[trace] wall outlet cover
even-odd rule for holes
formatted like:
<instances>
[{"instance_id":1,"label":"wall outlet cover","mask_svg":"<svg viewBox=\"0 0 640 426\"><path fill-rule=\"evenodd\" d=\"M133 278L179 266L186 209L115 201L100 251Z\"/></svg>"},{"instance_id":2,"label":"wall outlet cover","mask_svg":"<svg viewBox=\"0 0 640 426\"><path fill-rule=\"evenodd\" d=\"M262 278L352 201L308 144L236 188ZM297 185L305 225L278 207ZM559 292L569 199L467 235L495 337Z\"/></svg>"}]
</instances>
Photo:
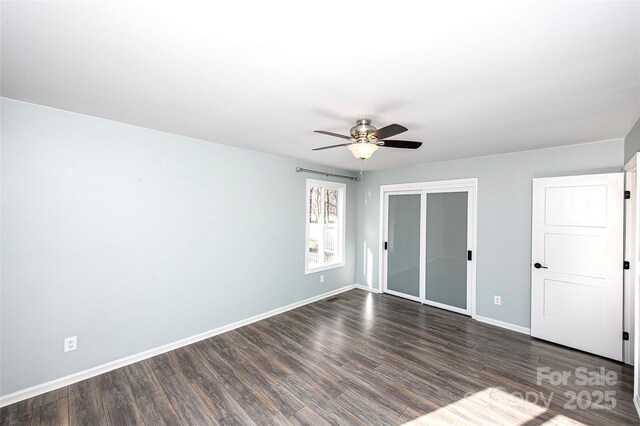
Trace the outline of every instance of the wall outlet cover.
<instances>
[{"instance_id":1,"label":"wall outlet cover","mask_svg":"<svg viewBox=\"0 0 640 426\"><path fill-rule=\"evenodd\" d=\"M501 305L501 296L494 296L494 304L497 305Z\"/></svg>"},{"instance_id":2,"label":"wall outlet cover","mask_svg":"<svg viewBox=\"0 0 640 426\"><path fill-rule=\"evenodd\" d=\"M77 349L77 336L73 336L71 337L65 338L64 343L64 352L67 352L72 351Z\"/></svg>"}]
</instances>

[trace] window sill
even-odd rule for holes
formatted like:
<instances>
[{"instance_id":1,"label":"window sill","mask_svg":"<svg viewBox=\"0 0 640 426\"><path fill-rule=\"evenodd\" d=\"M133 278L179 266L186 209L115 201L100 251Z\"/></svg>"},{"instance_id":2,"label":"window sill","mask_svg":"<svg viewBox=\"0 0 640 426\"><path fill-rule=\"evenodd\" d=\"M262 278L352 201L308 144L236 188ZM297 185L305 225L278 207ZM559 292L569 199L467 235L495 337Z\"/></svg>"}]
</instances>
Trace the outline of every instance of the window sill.
<instances>
[{"instance_id":1,"label":"window sill","mask_svg":"<svg viewBox=\"0 0 640 426\"><path fill-rule=\"evenodd\" d=\"M313 274L314 273L325 271L342 267L344 267L346 262L342 260L342 262L328 264L312 268L306 267L305 270L305 275Z\"/></svg>"}]
</instances>

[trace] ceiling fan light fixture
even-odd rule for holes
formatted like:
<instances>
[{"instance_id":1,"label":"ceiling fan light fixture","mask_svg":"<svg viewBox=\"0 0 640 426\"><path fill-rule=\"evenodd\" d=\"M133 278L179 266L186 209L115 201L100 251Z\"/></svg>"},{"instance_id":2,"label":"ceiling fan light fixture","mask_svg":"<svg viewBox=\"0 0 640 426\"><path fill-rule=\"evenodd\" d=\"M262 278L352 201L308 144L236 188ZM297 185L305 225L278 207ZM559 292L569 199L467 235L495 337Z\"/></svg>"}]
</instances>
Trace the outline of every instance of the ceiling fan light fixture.
<instances>
[{"instance_id":1,"label":"ceiling fan light fixture","mask_svg":"<svg viewBox=\"0 0 640 426\"><path fill-rule=\"evenodd\" d=\"M368 159L378 150L378 146L376 144L366 143L354 143L346 147L352 152L352 153L355 158L363 160Z\"/></svg>"}]
</instances>

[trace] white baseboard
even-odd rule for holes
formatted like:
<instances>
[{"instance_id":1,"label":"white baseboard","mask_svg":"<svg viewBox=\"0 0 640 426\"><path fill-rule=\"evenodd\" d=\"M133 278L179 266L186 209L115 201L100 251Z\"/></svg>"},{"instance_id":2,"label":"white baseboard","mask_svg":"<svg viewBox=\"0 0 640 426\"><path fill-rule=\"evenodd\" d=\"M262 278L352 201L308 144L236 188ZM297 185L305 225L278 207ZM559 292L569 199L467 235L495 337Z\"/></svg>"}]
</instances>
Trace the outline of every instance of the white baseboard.
<instances>
[{"instance_id":1,"label":"white baseboard","mask_svg":"<svg viewBox=\"0 0 640 426\"><path fill-rule=\"evenodd\" d=\"M355 288L361 289L367 291L369 291L375 293L381 293L381 291L379 289L371 287L361 284L355 284Z\"/></svg>"},{"instance_id":2,"label":"white baseboard","mask_svg":"<svg viewBox=\"0 0 640 426\"><path fill-rule=\"evenodd\" d=\"M640 417L640 396L636 395L635 394L633 400L638 416Z\"/></svg>"},{"instance_id":3,"label":"white baseboard","mask_svg":"<svg viewBox=\"0 0 640 426\"><path fill-rule=\"evenodd\" d=\"M353 284L328 292L297 302L242 320L223 326L183 339L101 365L47 382L14 392L0 397L0 408L56 389L70 385L124 366L132 364L179 348L235 329L320 300L356 288L357 284Z\"/></svg>"},{"instance_id":4,"label":"white baseboard","mask_svg":"<svg viewBox=\"0 0 640 426\"><path fill-rule=\"evenodd\" d=\"M478 321L507 329L528 335L532 334L530 328L528 328L505 322L482 316L476 315L475 319Z\"/></svg>"},{"instance_id":5,"label":"white baseboard","mask_svg":"<svg viewBox=\"0 0 640 426\"><path fill-rule=\"evenodd\" d=\"M496 326L514 331L525 334L530 335L530 328L528 328L505 322L482 316L476 315L474 319L478 321ZM375 293L383 293L379 289L356 283L354 286L355 288L364 290L369 291ZM468 312L460 311L455 310L450 307L431 302L426 304L430 305L440 307L456 312L462 313L468 316ZM390 295L395 292L389 291ZM402 295L403 298L407 295Z\"/></svg>"}]
</instances>

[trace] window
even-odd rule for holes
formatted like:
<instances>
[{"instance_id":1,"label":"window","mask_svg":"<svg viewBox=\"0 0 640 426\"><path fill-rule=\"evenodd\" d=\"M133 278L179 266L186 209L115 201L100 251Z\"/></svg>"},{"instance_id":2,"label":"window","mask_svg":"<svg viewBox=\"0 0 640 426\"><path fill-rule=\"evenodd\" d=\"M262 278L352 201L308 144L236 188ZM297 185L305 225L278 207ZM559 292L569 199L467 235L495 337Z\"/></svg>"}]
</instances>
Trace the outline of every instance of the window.
<instances>
[{"instance_id":1,"label":"window","mask_svg":"<svg viewBox=\"0 0 640 426\"><path fill-rule=\"evenodd\" d=\"M305 270L306 274L329 269L344 266L345 262L344 258L345 244L344 232L345 228L345 198L346 184L308 179L306 187L306 241Z\"/></svg>"}]
</instances>

